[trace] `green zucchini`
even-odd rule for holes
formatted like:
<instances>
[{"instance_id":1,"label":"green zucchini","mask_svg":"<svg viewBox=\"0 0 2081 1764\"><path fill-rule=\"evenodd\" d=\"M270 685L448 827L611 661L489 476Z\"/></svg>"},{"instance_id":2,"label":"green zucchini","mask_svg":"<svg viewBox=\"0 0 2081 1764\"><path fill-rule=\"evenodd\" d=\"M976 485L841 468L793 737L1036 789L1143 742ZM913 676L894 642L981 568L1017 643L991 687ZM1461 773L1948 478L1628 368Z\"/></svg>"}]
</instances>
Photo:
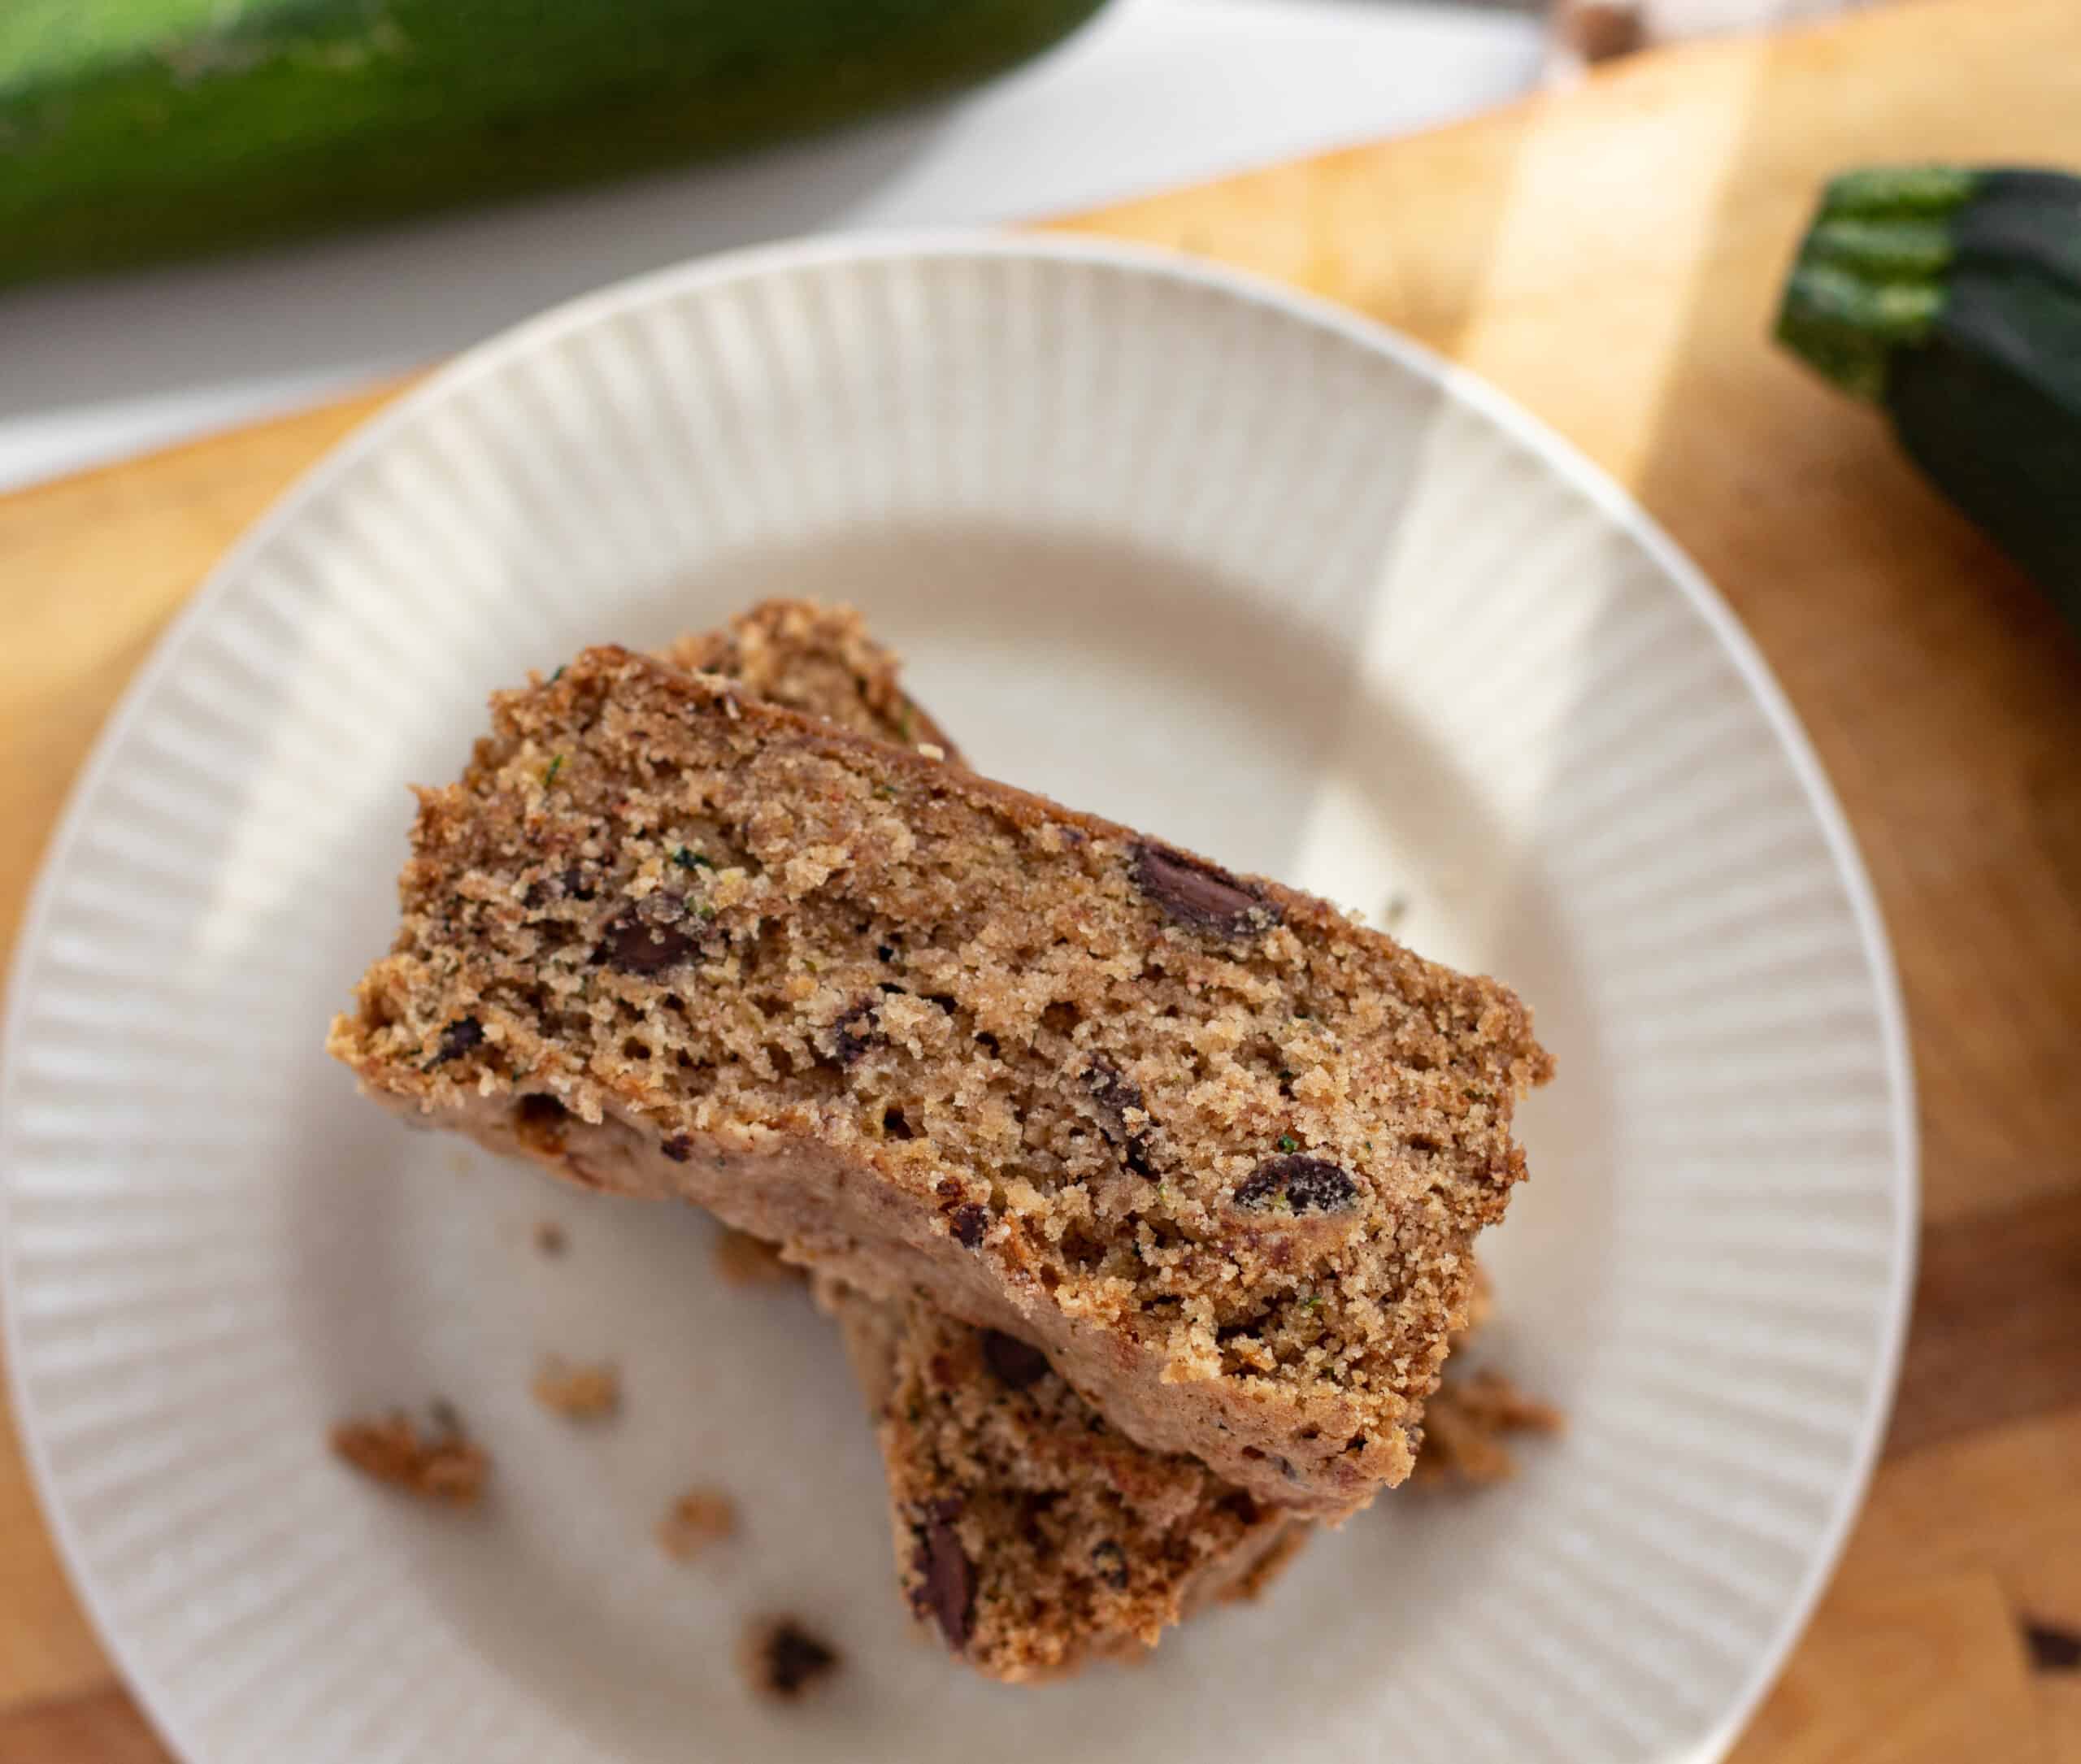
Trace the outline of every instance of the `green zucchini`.
<instances>
[{"instance_id":1,"label":"green zucchini","mask_svg":"<svg viewBox=\"0 0 2081 1764\"><path fill-rule=\"evenodd\" d=\"M653 167L791 136L954 89L1038 51L1094 11L1100 0L0 0L0 284L244 246Z\"/></svg>"},{"instance_id":2,"label":"green zucchini","mask_svg":"<svg viewBox=\"0 0 2081 1764\"><path fill-rule=\"evenodd\" d=\"M2050 170L1928 167L1855 171L1831 183L1796 259L1778 319L1779 338L1831 381L1886 410L1905 450L1938 487L2047 590L2081 631L2081 177Z\"/></svg>"}]
</instances>

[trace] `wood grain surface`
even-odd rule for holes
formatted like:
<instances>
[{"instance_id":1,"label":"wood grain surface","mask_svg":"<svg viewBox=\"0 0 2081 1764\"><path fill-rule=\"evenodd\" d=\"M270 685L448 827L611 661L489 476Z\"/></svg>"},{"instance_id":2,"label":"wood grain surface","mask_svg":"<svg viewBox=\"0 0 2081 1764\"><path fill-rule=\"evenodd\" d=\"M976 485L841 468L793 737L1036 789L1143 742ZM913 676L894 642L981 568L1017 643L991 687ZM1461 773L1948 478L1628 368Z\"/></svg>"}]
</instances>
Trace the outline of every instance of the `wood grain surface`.
<instances>
[{"instance_id":1,"label":"wood grain surface","mask_svg":"<svg viewBox=\"0 0 2081 1764\"><path fill-rule=\"evenodd\" d=\"M1197 251L1304 285L1395 324L1499 383L1622 479L1718 583L1776 670L1835 780L1875 877L1905 982L1920 1091L1927 1202L1921 1279L1900 1405L1871 1497L1815 1622L1735 1755L1740 1764L1837 1764L1837 1761L2081 1764L2081 654L2035 593L1901 463L1879 420L1813 383L1766 343L1775 292L1821 178L1848 163L1887 159L2081 162L2081 7L2074 0L1922 0L1796 36L1676 50L1618 66L1579 89L1451 128L1119 207L1070 224ZM364 398L0 499L0 563L8 638L0 654L0 941L12 942L39 854L76 768L123 684L218 553L299 469L380 401ZM162 1757L82 1620L42 1531L6 1419L0 1416L0 1762Z\"/></svg>"}]
</instances>

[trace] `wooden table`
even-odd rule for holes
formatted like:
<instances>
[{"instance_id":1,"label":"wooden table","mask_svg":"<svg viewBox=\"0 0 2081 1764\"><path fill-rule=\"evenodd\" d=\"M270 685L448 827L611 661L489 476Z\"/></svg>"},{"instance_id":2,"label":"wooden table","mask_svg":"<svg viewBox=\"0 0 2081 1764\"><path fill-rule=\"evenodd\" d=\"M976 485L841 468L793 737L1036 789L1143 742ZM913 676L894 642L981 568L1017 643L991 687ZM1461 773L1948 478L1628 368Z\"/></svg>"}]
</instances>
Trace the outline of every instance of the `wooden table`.
<instances>
[{"instance_id":1,"label":"wooden table","mask_svg":"<svg viewBox=\"0 0 2081 1764\"><path fill-rule=\"evenodd\" d=\"M1892 158L2081 161L2081 0L1926 0L1798 36L1674 51L1622 65L1582 89L1423 137L1353 150L1081 218L1077 227L1197 250L1298 283L1380 316L1494 379L1624 480L1718 582L1775 667L1836 781L1876 881L1904 974L1920 1087L1927 1206L1919 1291L1899 1406L1870 1500L1814 1624L1736 1754L1742 1764L1866 1760L2081 1764L2081 654L2039 597L1901 464L1878 420L1814 384L1766 343L1775 290L1819 179L1844 164ZM105 712L168 618L224 546L300 468L381 400L341 404L0 499L0 568L9 636L0 657L0 942L11 942L46 832ZM61 1575L0 1415L0 1762L163 1757L128 1702Z\"/></svg>"}]
</instances>

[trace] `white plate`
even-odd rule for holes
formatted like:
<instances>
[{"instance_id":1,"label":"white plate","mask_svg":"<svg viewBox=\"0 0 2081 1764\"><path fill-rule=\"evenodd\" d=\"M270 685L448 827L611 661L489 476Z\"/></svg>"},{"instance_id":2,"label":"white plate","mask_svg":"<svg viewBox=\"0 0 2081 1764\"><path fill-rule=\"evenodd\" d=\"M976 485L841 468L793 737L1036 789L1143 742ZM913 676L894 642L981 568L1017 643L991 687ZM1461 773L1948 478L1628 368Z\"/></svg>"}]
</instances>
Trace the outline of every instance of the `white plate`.
<instances>
[{"instance_id":1,"label":"white plate","mask_svg":"<svg viewBox=\"0 0 2081 1764\"><path fill-rule=\"evenodd\" d=\"M1574 1760L1656 1764L1717 1757L1797 1630L1858 1498L1892 1382L1915 1213L1909 1077L1895 984L1866 884L1815 763L1762 663L1700 577L1606 481L1504 401L1353 317L1208 268L1082 243L967 241L799 246L694 265L580 301L469 355L341 446L226 560L142 675L104 737L51 854L15 971L1 1143L9 1358L25 1439L68 1563L130 1679L176 1748L193 1760L845 1758ZM917 690L984 768L1378 914L1397 895L1418 948L1506 976L1533 1002L1562 1075L1523 1117L1535 1179L1489 1245L1503 1309L1490 1352L1571 1411L1573 1430L1507 1489L1458 1501L1397 1496L1310 1551L1264 1601L1195 1625L1145 1668L1021 1692L977 1682L913 1639L894 1596L875 1455L834 1344L795 1294L723 1288L697 1216L574 1196L380 1116L319 1051L327 1019L388 935L413 780L454 774L492 689L600 639L649 643L783 589L852 597L910 655ZM471 1519L429 1514L355 1479L321 1445L335 1417L443 1396L497 1455L496 1500ZM745 1617L784 1609L831 1634L849 1666L828 1696L776 1714L744 1694L730 1653ZM536 1409L526 1386L542 1350L621 1362L626 1417L584 1432ZM671 1496L697 1481L736 1492L745 1535L693 1567L665 1561L649 1529ZM559 1260L531 1245L543 1216L570 1233Z\"/></svg>"}]
</instances>

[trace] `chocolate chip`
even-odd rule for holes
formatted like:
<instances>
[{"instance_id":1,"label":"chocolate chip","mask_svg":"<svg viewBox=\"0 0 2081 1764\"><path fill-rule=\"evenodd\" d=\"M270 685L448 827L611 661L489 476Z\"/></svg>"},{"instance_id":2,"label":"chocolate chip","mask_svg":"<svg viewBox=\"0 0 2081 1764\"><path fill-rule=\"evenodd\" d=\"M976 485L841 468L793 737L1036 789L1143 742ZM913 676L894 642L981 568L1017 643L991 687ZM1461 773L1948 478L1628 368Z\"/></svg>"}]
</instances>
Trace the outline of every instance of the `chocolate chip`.
<instances>
[{"instance_id":1,"label":"chocolate chip","mask_svg":"<svg viewBox=\"0 0 2081 1764\"><path fill-rule=\"evenodd\" d=\"M1284 1195L1295 1213L1333 1210L1355 1204L1358 1193L1357 1183L1344 1169L1329 1161L1303 1154L1284 1154L1264 1161L1235 1192L1235 1203L1248 1209L1269 1206L1278 1196Z\"/></svg>"},{"instance_id":2,"label":"chocolate chip","mask_svg":"<svg viewBox=\"0 0 2081 1764\"><path fill-rule=\"evenodd\" d=\"M763 1636L758 1650L757 1662L761 1688L775 1697L789 1700L798 1697L812 1682L834 1670L841 1662L836 1651L793 1620L784 1618L774 1624Z\"/></svg>"},{"instance_id":3,"label":"chocolate chip","mask_svg":"<svg viewBox=\"0 0 2081 1764\"><path fill-rule=\"evenodd\" d=\"M912 1530L915 1544L911 1564L915 1579L908 1595L918 1615L934 1617L948 1645L957 1653L963 1649L969 1636L974 1595L974 1572L950 1521L960 1509L958 1501L936 1501Z\"/></svg>"},{"instance_id":4,"label":"chocolate chip","mask_svg":"<svg viewBox=\"0 0 2081 1764\"><path fill-rule=\"evenodd\" d=\"M674 1162L683 1163L690 1161L693 1151L690 1136L683 1133L671 1136L660 1144L659 1149L666 1158Z\"/></svg>"},{"instance_id":5,"label":"chocolate chip","mask_svg":"<svg viewBox=\"0 0 2081 1764\"><path fill-rule=\"evenodd\" d=\"M430 1067L456 1058L482 1045L485 1036L481 1023L472 1015L448 1025L443 1031L435 1055L428 1063Z\"/></svg>"},{"instance_id":6,"label":"chocolate chip","mask_svg":"<svg viewBox=\"0 0 2081 1764\"><path fill-rule=\"evenodd\" d=\"M1172 919L1227 938L1255 935L1281 921L1280 909L1264 901L1255 890L1217 866L1153 843L1141 843L1133 849L1133 877L1140 889Z\"/></svg>"},{"instance_id":7,"label":"chocolate chip","mask_svg":"<svg viewBox=\"0 0 2081 1764\"><path fill-rule=\"evenodd\" d=\"M2026 1619L2022 1628L2033 1668L2040 1671L2081 1671L2081 1633L2058 1626Z\"/></svg>"},{"instance_id":8,"label":"chocolate chip","mask_svg":"<svg viewBox=\"0 0 2081 1764\"><path fill-rule=\"evenodd\" d=\"M989 1216L985 1207L970 1202L956 1208L952 1214L950 1221L953 1235L965 1248L975 1249L981 1244L988 1227Z\"/></svg>"},{"instance_id":9,"label":"chocolate chip","mask_svg":"<svg viewBox=\"0 0 2081 1764\"><path fill-rule=\"evenodd\" d=\"M1101 1110L1100 1123L1107 1136L1121 1151L1123 1162L1129 1171L1147 1178L1154 1176L1145 1129L1130 1127L1126 1117L1129 1110L1139 1111L1146 1118L1144 1094L1140 1087L1102 1056L1085 1070L1082 1078Z\"/></svg>"},{"instance_id":10,"label":"chocolate chip","mask_svg":"<svg viewBox=\"0 0 2081 1764\"><path fill-rule=\"evenodd\" d=\"M881 1037L871 997L857 1000L831 1027L827 1045L828 1055L842 1067L850 1068Z\"/></svg>"},{"instance_id":11,"label":"chocolate chip","mask_svg":"<svg viewBox=\"0 0 2081 1764\"><path fill-rule=\"evenodd\" d=\"M1124 1591L1129 1584L1129 1570L1124 1553L1119 1544L1106 1539L1093 1547L1092 1556L1094 1569L1100 1579L1115 1590Z\"/></svg>"},{"instance_id":12,"label":"chocolate chip","mask_svg":"<svg viewBox=\"0 0 2081 1764\"><path fill-rule=\"evenodd\" d=\"M1142 1089L1110 1062L1101 1057L1085 1070L1082 1078L1094 1098L1106 1113L1109 1133L1124 1134L1125 1129L1124 1116L1128 1110L1145 1110L1145 1101Z\"/></svg>"},{"instance_id":13,"label":"chocolate chip","mask_svg":"<svg viewBox=\"0 0 2081 1764\"><path fill-rule=\"evenodd\" d=\"M702 939L702 922L684 897L662 890L623 906L608 923L593 957L594 961L632 975L654 976L686 962L699 950Z\"/></svg>"},{"instance_id":14,"label":"chocolate chip","mask_svg":"<svg viewBox=\"0 0 2081 1764\"><path fill-rule=\"evenodd\" d=\"M1052 1367L1042 1351L1008 1334L993 1329L984 1332L981 1353L989 1369L1003 1384L1014 1390L1024 1390L1049 1374Z\"/></svg>"}]
</instances>

